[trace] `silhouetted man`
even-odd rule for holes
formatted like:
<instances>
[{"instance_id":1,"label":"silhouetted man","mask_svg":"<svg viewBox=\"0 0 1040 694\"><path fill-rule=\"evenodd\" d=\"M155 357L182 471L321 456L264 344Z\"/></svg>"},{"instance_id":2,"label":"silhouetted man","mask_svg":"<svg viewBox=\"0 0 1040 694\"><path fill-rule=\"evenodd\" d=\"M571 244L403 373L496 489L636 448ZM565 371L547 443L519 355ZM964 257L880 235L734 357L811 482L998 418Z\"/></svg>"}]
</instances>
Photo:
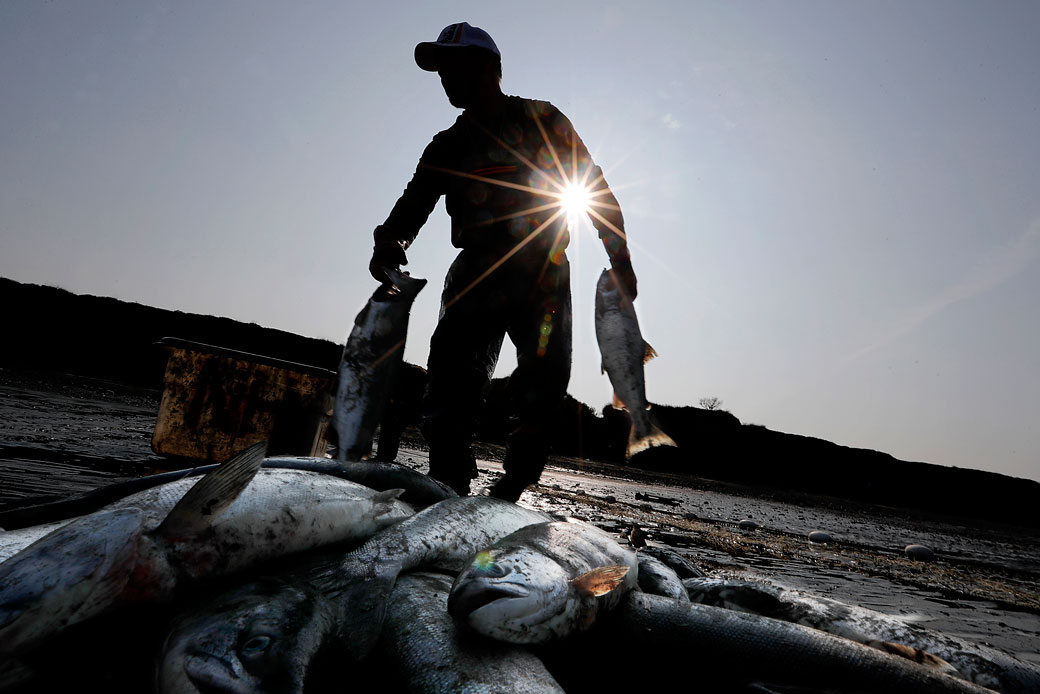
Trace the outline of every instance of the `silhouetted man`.
<instances>
[{"instance_id":1,"label":"silhouetted man","mask_svg":"<svg viewBox=\"0 0 1040 694\"><path fill-rule=\"evenodd\" d=\"M486 388L494 372L505 334L515 345L518 363L507 386L512 416L502 478L491 487L490 495L515 502L525 487L538 481L548 456L551 425L566 392L571 366L571 307L569 266L565 251L569 241L566 214L561 208L561 192L568 180L576 180L592 189L592 217L617 278L635 299L636 289L620 208L568 119L549 103L505 95L501 90L501 56L489 34L464 22L446 26L436 41L417 44L414 58L421 69L438 72L450 104L464 110L451 127L437 134L422 154L416 172L384 223L374 230L375 246L369 269L377 280L386 281L385 269L406 264L405 252L442 195L451 219L451 242L461 250L448 272L442 297L441 316L431 341L428 365L429 378L420 425L430 449L430 475L465 495L478 472L470 445Z\"/></svg>"}]
</instances>

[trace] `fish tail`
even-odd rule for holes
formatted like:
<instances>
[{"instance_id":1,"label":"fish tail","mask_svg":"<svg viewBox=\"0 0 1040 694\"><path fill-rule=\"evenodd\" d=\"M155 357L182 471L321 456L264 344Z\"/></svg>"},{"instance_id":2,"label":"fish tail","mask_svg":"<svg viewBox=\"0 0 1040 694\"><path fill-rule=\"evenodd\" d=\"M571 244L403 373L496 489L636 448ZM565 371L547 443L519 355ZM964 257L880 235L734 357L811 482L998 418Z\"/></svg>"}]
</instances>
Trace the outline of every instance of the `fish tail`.
<instances>
[{"instance_id":1,"label":"fish tail","mask_svg":"<svg viewBox=\"0 0 1040 694\"><path fill-rule=\"evenodd\" d=\"M626 449L626 459L630 458L634 455L638 453L653 447L664 446L676 447L677 445L672 438L652 422L648 422L647 431L640 433L635 422L633 421Z\"/></svg>"}]
</instances>

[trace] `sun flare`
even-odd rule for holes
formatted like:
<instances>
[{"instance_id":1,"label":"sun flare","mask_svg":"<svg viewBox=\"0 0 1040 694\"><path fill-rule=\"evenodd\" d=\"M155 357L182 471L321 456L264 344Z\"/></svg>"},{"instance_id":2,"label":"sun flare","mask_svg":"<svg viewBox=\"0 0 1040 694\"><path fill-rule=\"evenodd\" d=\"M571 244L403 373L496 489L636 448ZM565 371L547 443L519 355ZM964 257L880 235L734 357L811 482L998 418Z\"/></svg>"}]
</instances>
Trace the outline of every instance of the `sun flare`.
<instances>
[{"instance_id":1,"label":"sun flare","mask_svg":"<svg viewBox=\"0 0 1040 694\"><path fill-rule=\"evenodd\" d=\"M568 225L572 227L584 216L588 213L592 202L592 193L585 184L579 181L571 181L566 184L560 194L560 208L566 216Z\"/></svg>"}]
</instances>

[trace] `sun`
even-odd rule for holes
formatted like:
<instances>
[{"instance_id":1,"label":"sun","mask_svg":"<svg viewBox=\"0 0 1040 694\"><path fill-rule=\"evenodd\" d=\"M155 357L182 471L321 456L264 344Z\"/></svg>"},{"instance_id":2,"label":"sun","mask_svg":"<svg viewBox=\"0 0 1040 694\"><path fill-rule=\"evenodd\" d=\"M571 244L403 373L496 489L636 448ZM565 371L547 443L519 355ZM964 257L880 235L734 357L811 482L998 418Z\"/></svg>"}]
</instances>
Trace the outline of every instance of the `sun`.
<instances>
[{"instance_id":1,"label":"sun","mask_svg":"<svg viewBox=\"0 0 1040 694\"><path fill-rule=\"evenodd\" d=\"M566 216L568 226L573 228L589 211L593 198L592 193L582 181L573 180L566 183L560 193L559 203L561 210Z\"/></svg>"}]
</instances>

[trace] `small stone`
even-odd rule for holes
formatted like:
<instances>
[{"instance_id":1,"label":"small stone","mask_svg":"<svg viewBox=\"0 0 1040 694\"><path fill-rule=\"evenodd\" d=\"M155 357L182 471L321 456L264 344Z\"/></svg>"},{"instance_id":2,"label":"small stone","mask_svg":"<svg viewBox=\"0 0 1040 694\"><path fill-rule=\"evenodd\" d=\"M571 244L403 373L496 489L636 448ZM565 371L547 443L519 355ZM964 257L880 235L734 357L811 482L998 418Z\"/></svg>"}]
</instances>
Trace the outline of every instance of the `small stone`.
<instances>
[{"instance_id":1,"label":"small stone","mask_svg":"<svg viewBox=\"0 0 1040 694\"><path fill-rule=\"evenodd\" d=\"M632 525L628 537L630 544L634 547L642 547L646 546L646 533L637 525Z\"/></svg>"},{"instance_id":2,"label":"small stone","mask_svg":"<svg viewBox=\"0 0 1040 694\"><path fill-rule=\"evenodd\" d=\"M617 499L613 495L609 495L604 498L605 502L612 503L616 503Z\"/></svg>"},{"instance_id":3,"label":"small stone","mask_svg":"<svg viewBox=\"0 0 1040 694\"><path fill-rule=\"evenodd\" d=\"M744 519L738 522L739 528L743 530L754 530L758 528L758 524L754 521L749 519Z\"/></svg>"},{"instance_id":4,"label":"small stone","mask_svg":"<svg viewBox=\"0 0 1040 694\"><path fill-rule=\"evenodd\" d=\"M831 542L833 538L829 533L822 531L813 531L809 533L808 538L811 543L827 543Z\"/></svg>"},{"instance_id":5,"label":"small stone","mask_svg":"<svg viewBox=\"0 0 1040 694\"><path fill-rule=\"evenodd\" d=\"M934 560L935 554L933 550L927 546L916 544L910 544L905 547L904 552L907 557L912 560L926 562Z\"/></svg>"}]
</instances>

